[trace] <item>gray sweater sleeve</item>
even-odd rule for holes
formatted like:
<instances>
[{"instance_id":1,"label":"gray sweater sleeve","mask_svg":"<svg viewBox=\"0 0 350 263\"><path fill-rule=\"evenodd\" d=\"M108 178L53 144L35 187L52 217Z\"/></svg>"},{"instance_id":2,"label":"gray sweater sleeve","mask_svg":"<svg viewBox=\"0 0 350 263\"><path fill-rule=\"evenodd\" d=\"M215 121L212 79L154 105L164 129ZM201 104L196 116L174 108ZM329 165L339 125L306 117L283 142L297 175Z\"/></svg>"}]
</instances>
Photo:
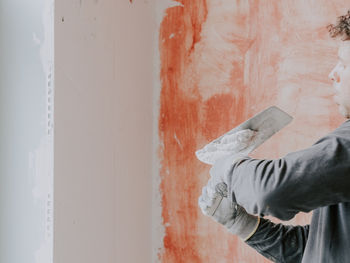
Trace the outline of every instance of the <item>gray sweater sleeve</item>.
<instances>
[{"instance_id":1,"label":"gray sweater sleeve","mask_svg":"<svg viewBox=\"0 0 350 263\"><path fill-rule=\"evenodd\" d=\"M282 158L275 160L246 159L234 165L226 171L230 174L228 184L228 189L233 198L251 214L257 214L261 216L271 215L282 220L289 220L295 216L299 211L308 212L317 208L343 202L350 202L350 122L347 121L332 133L321 139L312 146L303 150L291 153Z\"/></svg>"},{"instance_id":2,"label":"gray sweater sleeve","mask_svg":"<svg viewBox=\"0 0 350 263\"><path fill-rule=\"evenodd\" d=\"M261 254L274 262L285 263L296 263L301 262L304 252L308 236L309 230L309 225L305 226L289 226L281 224L275 224L268 220L261 218L261 220L258 228L254 235L248 240L245 242L250 246L256 250Z\"/></svg>"}]
</instances>

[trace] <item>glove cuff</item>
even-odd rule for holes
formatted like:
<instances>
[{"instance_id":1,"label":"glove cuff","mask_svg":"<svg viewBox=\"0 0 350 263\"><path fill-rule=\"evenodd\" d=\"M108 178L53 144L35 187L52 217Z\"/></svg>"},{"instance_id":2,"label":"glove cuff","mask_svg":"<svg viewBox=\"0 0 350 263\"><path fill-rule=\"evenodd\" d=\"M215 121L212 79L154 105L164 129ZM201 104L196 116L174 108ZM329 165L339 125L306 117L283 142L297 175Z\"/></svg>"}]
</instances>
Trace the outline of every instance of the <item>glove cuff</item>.
<instances>
[{"instance_id":1,"label":"glove cuff","mask_svg":"<svg viewBox=\"0 0 350 263\"><path fill-rule=\"evenodd\" d=\"M257 229L259 225L260 221L260 217L249 214L245 211L243 207L240 207L237 209L242 211L238 211L238 214L232 226L228 228L228 231L235 235L239 236L243 241L247 241L251 236L253 236Z\"/></svg>"},{"instance_id":2,"label":"glove cuff","mask_svg":"<svg viewBox=\"0 0 350 263\"><path fill-rule=\"evenodd\" d=\"M257 230L259 226L260 222L260 217L257 217L257 221L255 226L252 231L247 237L243 238L241 237L245 243L248 239L249 241L249 238L253 236Z\"/></svg>"}]
</instances>

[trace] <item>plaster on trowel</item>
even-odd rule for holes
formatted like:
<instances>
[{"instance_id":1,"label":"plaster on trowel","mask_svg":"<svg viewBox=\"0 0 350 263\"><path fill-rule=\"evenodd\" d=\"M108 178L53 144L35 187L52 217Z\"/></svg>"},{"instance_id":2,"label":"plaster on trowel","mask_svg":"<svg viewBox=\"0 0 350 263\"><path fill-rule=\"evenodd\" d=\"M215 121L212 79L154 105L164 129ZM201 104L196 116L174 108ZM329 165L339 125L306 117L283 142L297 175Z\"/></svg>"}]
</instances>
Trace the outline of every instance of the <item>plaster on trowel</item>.
<instances>
[{"instance_id":1,"label":"plaster on trowel","mask_svg":"<svg viewBox=\"0 0 350 263\"><path fill-rule=\"evenodd\" d=\"M230 152L230 155L238 154L246 156L271 137L280 130L291 122L293 118L288 114L275 106L271 106L253 117L247 120L238 126L214 140L201 149L196 151L196 155L199 160L207 164L211 164L206 157L202 154L204 149L208 148L208 146L215 146L215 144L220 144L222 139L227 136L238 132L244 130L249 129L255 131L255 137L251 144L250 144L245 148L236 152ZM213 214L221 202L222 198L218 199L212 207L212 214Z\"/></svg>"}]
</instances>

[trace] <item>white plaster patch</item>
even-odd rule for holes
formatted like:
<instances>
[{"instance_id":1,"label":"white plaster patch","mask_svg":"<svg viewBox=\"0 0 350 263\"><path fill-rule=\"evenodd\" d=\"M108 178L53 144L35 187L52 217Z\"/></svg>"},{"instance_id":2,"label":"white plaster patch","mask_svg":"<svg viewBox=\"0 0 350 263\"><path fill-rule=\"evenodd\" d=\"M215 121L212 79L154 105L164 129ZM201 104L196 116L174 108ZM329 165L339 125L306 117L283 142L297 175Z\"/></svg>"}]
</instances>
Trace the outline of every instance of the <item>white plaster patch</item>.
<instances>
[{"instance_id":1,"label":"white plaster patch","mask_svg":"<svg viewBox=\"0 0 350 263\"><path fill-rule=\"evenodd\" d=\"M42 243L40 248L35 252L35 262L40 263L48 262L52 262L52 248L50 242L44 242L46 243Z\"/></svg>"},{"instance_id":2,"label":"white plaster patch","mask_svg":"<svg viewBox=\"0 0 350 263\"><path fill-rule=\"evenodd\" d=\"M196 151L196 155L199 160L207 164L212 165L221 158L234 154L238 154L249 146L249 145L255 141L253 139L256 133L252 130L247 129L231 134L229 133L224 135L221 139L217 139L210 143L206 145L200 150Z\"/></svg>"},{"instance_id":3,"label":"white plaster patch","mask_svg":"<svg viewBox=\"0 0 350 263\"><path fill-rule=\"evenodd\" d=\"M52 190L52 178L50 178L52 168L53 168L51 156L52 156L52 146L51 148L52 141L50 142L47 137L42 138L40 145L35 151L30 153L30 164L29 168L31 169L34 180L34 186L32 190L33 196L36 201L42 200L41 201L46 199L49 190L53 191Z\"/></svg>"},{"instance_id":4,"label":"white plaster patch","mask_svg":"<svg viewBox=\"0 0 350 263\"><path fill-rule=\"evenodd\" d=\"M175 132L174 134L174 138L181 149L182 151L183 149L183 147L181 143L176 134Z\"/></svg>"},{"instance_id":5,"label":"white plaster patch","mask_svg":"<svg viewBox=\"0 0 350 263\"><path fill-rule=\"evenodd\" d=\"M41 207L43 207L45 217L44 222L45 235L40 246L34 254L36 263L53 263L53 105L54 101L53 78L53 49L54 45L53 41L54 37L54 0L45 1L45 6L42 18L42 22L44 30L44 40L42 41L33 33L33 41L40 46L40 56L43 69L46 79L46 111L45 115L46 133L44 137L41 140L39 147L29 155L30 165L30 169L33 180L33 187L32 192L35 203L39 203Z\"/></svg>"},{"instance_id":6,"label":"white plaster patch","mask_svg":"<svg viewBox=\"0 0 350 263\"><path fill-rule=\"evenodd\" d=\"M32 37L33 35L33 41L36 45L40 45L41 43L41 41L38 37L34 31Z\"/></svg>"}]
</instances>

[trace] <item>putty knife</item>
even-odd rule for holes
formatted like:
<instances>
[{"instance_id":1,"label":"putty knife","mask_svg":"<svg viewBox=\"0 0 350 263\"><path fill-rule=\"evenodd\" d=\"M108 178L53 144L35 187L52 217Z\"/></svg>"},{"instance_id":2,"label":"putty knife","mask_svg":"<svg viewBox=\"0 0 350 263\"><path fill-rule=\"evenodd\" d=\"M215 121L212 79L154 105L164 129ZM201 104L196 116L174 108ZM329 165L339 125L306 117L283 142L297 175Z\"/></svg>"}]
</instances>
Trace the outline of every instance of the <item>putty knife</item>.
<instances>
[{"instance_id":1,"label":"putty knife","mask_svg":"<svg viewBox=\"0 0 350 263\"><path fill-rule=\"evenodd\" d=\"M253 143L246 148L240 151L236 152L232 152L232 154L238 154L247 155L250 153L267 140L273 135L291 122L293 118L288 114L275 106L272 106L268 108L257 114L253 117L247 120L238 126L219 137L215 139L200 150L196 151L196 155L199 160L205 163L210 164L207 160L203 159L198 153L200 152L209 145L213 145L215 148L215 144L219 144L224 136L230 135L242 130L248 129L252 130L256 132L255 138Z\"/></svg>"},{"instance_id":2,"label":"putty knife","mask_svg":"<svg viewBox=\"0 0 350 263\"><path fill-rule=\"evenodd\" d=\"M214 140L208 144L219 144L221 140L224 136L232 134L242 130L249 129L257 132L255 136L257 136L253 143L246 148L240 151L236 152L232 152L232 154L238 154L247 155L250 153L267 140L280 130L291 122L293 118L288 114L275 106L272 106L259 113L254 116L233 129ZM223 199L218 198L211 210L211 215L213 215ZM203 162L198 155L199 149L196 153L198 159ZM205 164L206 163L204 159Z\"/></svg>"}]
</instances>

